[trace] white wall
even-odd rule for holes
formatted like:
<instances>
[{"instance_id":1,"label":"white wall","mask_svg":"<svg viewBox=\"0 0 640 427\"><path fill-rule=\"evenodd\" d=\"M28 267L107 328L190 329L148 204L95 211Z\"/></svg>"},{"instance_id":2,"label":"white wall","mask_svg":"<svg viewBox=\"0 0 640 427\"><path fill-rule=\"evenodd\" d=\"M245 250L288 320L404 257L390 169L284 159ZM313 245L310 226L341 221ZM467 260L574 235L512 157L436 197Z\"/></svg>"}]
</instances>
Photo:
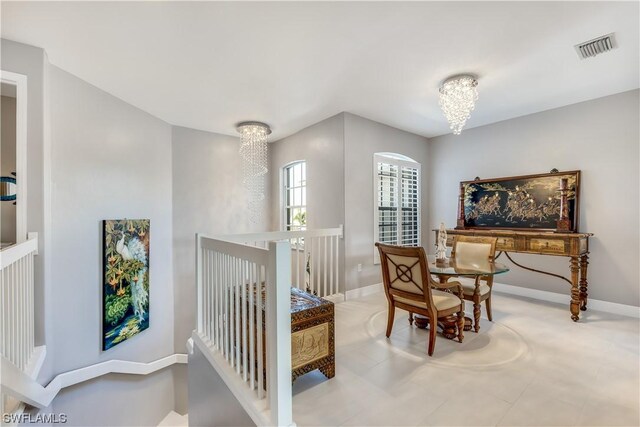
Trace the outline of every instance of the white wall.
<instances>
[{"instance_id":1,"label":"white wall","mask_svg":"<svg viewBox=\"0 0 640 427\"><path fill-rule=\"evenodd\" d=\"M176 319L175 340L175 352L184 352L186 342L196 325L195 278L195 235L199 232L210 236L237 233L266 231L270 220L267 208L270 202L268 193L264 206L266 210L259 222L252 222L250 213L247 208L248 200L247 193L242 184L242 176L241 159L239 155L239 138L178 127L174 127L172 132L173 222L173 253L175 292L175 315Z\"/></svg>"},{"instance_id":2,"label":"white wall","mask_svg":"<svg viewBox=\"0 0 640 427\"><path fill-rule=\"evenodd\" d=\"M55 311L52 321L54 345L48 346L48 356L54 361L54 372L58 373L113 359L147 362L172 354L174 350L174 316L172 253L172 188L171 127L164 122L108 94L62 70L52 66L50 72L52 163L52 283L51 306ZM150 327L132 339L125 341L105 352L101 351L102 329L102 219L150 218ZM66 412L72 425L128 425L134 420L146 420L149 424L158 423L173 406L173 382L171 374L159 373L141 381L119 381L118 376L107 377L64 391L54 403L55 410ZM100 417L93 417L99 404L109 405L113 409L100 412ZM110 402L120 402L120 390L127 395L126 404L111 406ZM71 396L81 396L85 405L79 405ZM147 395L146 388L153 388L153 395Z\"/></svg>"},{"instance_id":3,"label":"white wall","mask_svg":"<svg viewBox=\"0 0 640 427\"><path fill-rule=\"evenodd\" d=\"M0 111L1 115L0 122L0 128L1 132L0 141L0 176L5 176L12 177L11 173L16 171L16 98L5 96L0 96ZM16 206L14 202L4 201L0 203L0 242L16 242Z\"/></svg>"},{"instance_id":4,"label":"white wall","mask_svg":"<svg viewBox=\"0 0 640 427\"><path fill-rule=\"evenodd\" d=\"M375 152L393 152L408 156L422 165L422 213L421 217L422 229L422 245L426 246L428 231L427 211L429 203L428 182L428 170L429 148L426 138L351 114L345 112L345 151L344 158L345 164L344 173L345 191L345 248L346 264L345 279L349 290L382 282L380 266L373 264L374 244L374 213L373 158ZM357 264L362 264L362 272L357 271Z\"/></svg>"},{"instance_id":5,"label":"white wall","mask_svg":"<svg viewBox=\"0 0 640 427\"><path fill-rule=\"evenodd\" d=\"M457 201L459 182L477 177L486 178L548 172L553 168L561 170L581 170L580 231L595 233L590 243L589 296L596 299L636 306L640 305L640 278L637 264L640 257L638 184L639 180L639 91L636 90L463 131L460 136L448 135L430 139L431 161L428 168L430 177L429 204L429 227L433 228L443 220L450 228L456 225ZM513 285L568 294L567 284L554 278L524 271L516 267L496 280ZM515 254L514 259L522 264L568 276L569 258ZM433 236L429 234L429 244L433 245Z\"/></svg>"}]
</instances>

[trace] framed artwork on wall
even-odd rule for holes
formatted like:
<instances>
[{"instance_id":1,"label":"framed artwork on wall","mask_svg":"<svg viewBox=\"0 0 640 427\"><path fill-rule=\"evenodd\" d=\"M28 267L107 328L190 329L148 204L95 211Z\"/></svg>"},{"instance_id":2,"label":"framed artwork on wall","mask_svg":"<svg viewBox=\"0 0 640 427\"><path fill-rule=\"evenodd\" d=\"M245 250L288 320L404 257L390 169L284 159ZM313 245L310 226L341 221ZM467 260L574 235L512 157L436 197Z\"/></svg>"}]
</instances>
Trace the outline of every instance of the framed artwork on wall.
<instances>
[{"instance_id":1,"label":"framed artwork on wall","mask_svg":"<svg viewBox=\"0 0 640 427\"><path fill-rule=\"evenodd\" d=\"M107 350L120 343L133 337L149 327L149 255L150 219L103 220L103 350Z\"/></svg>"},{"instance_id":2,"label":"framed artwork on wall","mask_svg":"<svg viewBox=\"0 0 640 427\"><path fill-rule=\"evenodd\" d=\"M548 173L466 181L460 183L460 197L458 209L458 229L482 229L541 230L574 232L578 231L578 218L580 171L561 172L554 170Z\"/></svg>"}]
</instances>

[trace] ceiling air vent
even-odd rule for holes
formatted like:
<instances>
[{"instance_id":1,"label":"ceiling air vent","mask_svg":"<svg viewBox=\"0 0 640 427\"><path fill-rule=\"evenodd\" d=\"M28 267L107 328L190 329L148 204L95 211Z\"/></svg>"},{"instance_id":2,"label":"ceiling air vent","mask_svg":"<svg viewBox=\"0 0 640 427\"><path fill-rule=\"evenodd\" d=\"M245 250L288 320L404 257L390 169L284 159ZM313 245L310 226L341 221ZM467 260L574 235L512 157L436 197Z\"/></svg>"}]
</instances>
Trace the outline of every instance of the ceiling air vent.
<instances>
[{"instance_id":1,"label":"ceiling air vent","mask_svg":"<svg viewBox=\"0 0 640 427\"><path fill-rule=\"evenodd\" d=\"M584 59L596 56L596 55L604 53L613 49L617 47L614 33L611 33L592 40L576 45L575 46L577 52L580 58Z\"/></svg>"}]
</instances>

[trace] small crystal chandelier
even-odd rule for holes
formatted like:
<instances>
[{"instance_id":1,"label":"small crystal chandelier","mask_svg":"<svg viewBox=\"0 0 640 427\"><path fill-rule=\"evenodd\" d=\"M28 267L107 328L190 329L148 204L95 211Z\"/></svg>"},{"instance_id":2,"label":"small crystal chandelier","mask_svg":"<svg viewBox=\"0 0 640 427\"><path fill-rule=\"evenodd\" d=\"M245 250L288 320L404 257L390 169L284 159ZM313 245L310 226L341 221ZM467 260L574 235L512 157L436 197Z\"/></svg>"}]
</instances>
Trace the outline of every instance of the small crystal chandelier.
<instances>
[{"instance_id":1,"label":"small crystal chandelier","mask_svg":"<svg viewBox=\"0 0 640 427\"><path fill-rule=\"evenodd\" d=\"M473 111L478 97L476 76L468 75L458 75L449 78L444 81L439 89L439 103L442 110L449 123L450 128L454 134L459 135L470 116L471 111Z\"/></svg>"},{"instance_id":2,"label":"small crystal chandelier","mask_svg":"<svg viewBox=\"0 0 640 427\"><path fill-rule=\"evenodd\" d=\"M242 165L243 183L249 194L249 210L251 214L251 220L256 223L261 218L263 211L263 203L265 198L266 176L268 172L268 164L267 149L268 135L272 133L269 126L260 122L242 122L237 125L237 131L241 134L240 139L241 144L239 151L242 161Z\"/></svg>"}]
</instances>

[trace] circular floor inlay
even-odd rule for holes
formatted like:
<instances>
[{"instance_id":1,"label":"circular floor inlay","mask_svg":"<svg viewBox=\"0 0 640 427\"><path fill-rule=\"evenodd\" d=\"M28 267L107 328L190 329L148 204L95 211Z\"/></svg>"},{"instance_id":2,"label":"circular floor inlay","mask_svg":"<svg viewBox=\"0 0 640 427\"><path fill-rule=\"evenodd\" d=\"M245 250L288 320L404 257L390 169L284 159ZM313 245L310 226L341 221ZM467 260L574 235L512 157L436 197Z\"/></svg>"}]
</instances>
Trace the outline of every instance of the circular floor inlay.
<instances>
[{"instance_id":1,"label":"circular floor inlay","mask_svg":"<svg viewBox=\"0 0 640 427\"><path fill-rule=\"evenodd\" d=\"M396 312L396 317L390 338L385 337L387 314L387 310L382 310L370 316L367 322L366 329L368 334L378 345L390 347L395 353L426 359L431 363L443 365L469 368L474 367L487 367L505 365L521 359L528 353L527 343L521 335L511 328L497 321L490 322L486 319L481 319L481 328L479 332L465 331L463 343L447 339L438 333L436 340L435 351L432 357L427 356L428 330L422 330L408 324L408 315L403 312Z\"/></svg>"}]
</instances>

